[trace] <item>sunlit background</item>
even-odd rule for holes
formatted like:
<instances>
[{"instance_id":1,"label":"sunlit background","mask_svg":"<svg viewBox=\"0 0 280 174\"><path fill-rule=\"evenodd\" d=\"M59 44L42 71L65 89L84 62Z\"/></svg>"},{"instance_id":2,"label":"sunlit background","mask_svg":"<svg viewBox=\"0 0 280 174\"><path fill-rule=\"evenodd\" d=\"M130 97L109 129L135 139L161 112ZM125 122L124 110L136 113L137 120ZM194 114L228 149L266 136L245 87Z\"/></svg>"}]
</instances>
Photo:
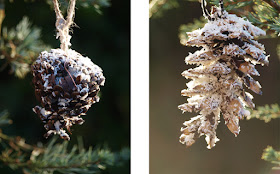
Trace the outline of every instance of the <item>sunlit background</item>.
<instances>
[{"instance_id":1,"label":"sunlit background","mask_svg":"<svg viewBox=\"0 0 280 174\"><path fill-rule=\"evenodd\" d=\"M213 149L209 150L203 136L198 139L195 144L188 148L179 143L180 129L184 121L189 119L195 115L195 113L187 113L183 114L176 106L185 103L187 98L180 95L181 90L186 88L185 84L189 81L180 75L182 72L190 67L185 64L184 60L189 52L194 52L198 48L185 47L181 45L178 36L178 30L180 25L189 23L202 15L200 4L196 2L190 2L180 1L179 7L165 12L162 17L150 19L150 174L237 174L270 174L272 165L261 159L263 149L270 145L278 149L280 146L280 119L273 120L268 123L256 119L240 121L241 132L236 138L227 128L222 118L217 130L217 135L220 140ZM259 41L265 45L267 53L271 55L269 67L255 66L262 76L256 78L262 86L263 95L261 96L254 94L254 101L257 106L261 106L265 104L280 103L280 65L279 60L276 54L276 44L279 43L279 39L265 39Z\"/></svg>"}]
</instances>

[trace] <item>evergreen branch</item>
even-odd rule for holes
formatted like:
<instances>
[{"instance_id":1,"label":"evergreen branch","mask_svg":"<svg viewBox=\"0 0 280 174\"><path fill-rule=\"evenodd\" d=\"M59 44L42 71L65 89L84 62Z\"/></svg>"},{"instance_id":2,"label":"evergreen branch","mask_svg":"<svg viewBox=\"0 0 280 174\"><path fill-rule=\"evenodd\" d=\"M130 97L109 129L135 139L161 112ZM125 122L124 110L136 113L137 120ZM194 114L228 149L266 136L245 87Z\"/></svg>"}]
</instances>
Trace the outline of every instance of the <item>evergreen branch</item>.
<instances>
[{"instance_id":1,"label":"evergreen branch","mask_svg":"<svg viewBox=\"0 0 280 174\"><path fill-rule=\"evenodd\" d=\"M199 18L201 19L194 19L194 21L192 23L186 24L181 25L179 29L179 36L180 42L182 45L186 45L186 43L188 39L188 37L186 33L189 32L190 32L203 27L207 21L203 16L201 17Z\"/></svg>"},{"instance_id":2,"label":"evergreen branch","mask_svg":"<svg viewBox=\"0 0 280 174\"><path fill-rule=\"evenodd\" d=\"M263 0L275 9L280 13L280 5L278 4L276 4L278 3L273 0Z\"/></svg>"},{"instance_id":3,"label":"evergreen branch","mask_svg":"<svg viewBox=\"0 0 280 174\"><path fill-rule=\"evenodd\" d=\"M102 171L100 170L105 170L107 166L111 166L115 165L117 166L125 161L129 160L129 155L130 153L128 149L124 149L118 153L114 153L106 148L103 149L99 148L94 149L91 147L87 150L82 147L79 148L75 145L69 150L68 142L64 141L62 144L56 143L56 138L52 139L46 148L38 146L33 146L25 143L24 139L20 138L21 137L12 138L0 132L0 143L2 147L0 157L0 161L4 164L15 170L18 169L22 169L26 173L47 173L52 174L53 172L68 173L66 174L75 173L94 173Z\"/></svg>"},{"instance_id":4,"label":"evergreen branch","mask_svg":"<svg viewBox=\"0 0 280 174\"><path fill-rule=\"evenodd\" d=\"M57 138L53 138L45 148L39 142L37 145L33 145L27 144L23 138L19 137L11 137L7 135L2 133L0 128L0 165L8 166L14 170L20 169L26 174L44 174L46 173L51 174L55 172L66 173L66 174L83 173L88 174L92 173L96 173L106 169L107 166L120 166L130 159L130 151L127 147L118 152L113 153L106 147L102 149L99 146L94 149L91 146L87 149L84 148L82 138L78 138L78 144L73 146L74 147L69 147L68 141L64 141L63 143L57 143ZM10 123L7 111L3 111L0 115L0 126L5 123Z\"/></svg>"},{"instance_id":5,"label":"evergreen branch","mask_svg":"<svg viewBox=\"0 0 280 174\"><path fill-rule=\"evenodd\" d=\"M244 0L224 0L224 5L225 9L231 13L234 13L240 16L247 17L249 21L267 31L267 35L266 37L275 37L280 34L280 4L275 1L271 0L252 0L248 1ZM179 36L181 44L185 45L186 40L187 36L186 32L189 32L199 28L204 27L203 26L205 22L201 17L198 21L196 18L193 23L185 24L180 26L179 32ZM210 0L210 3L214 5L218 5L219 4L219 0ZM192 0L187 0L190 1L194 1Z\"/></svg>"},{"instance_id":6,"label":"evergreen branch","mask_svg":"<svg viewBox=\"0 0 280 174\"><path fill-rule=\"evenodd\" d=\"M261 158L266 161L271 162L273 164L278 165L274 167L271 169L274 169L279 170L280 168L279 169L280 165L280 151L278 151L274 150L271 146L268 146L266 149L265 148Z\"/></svg>"},{"instance_id":7,"label":"evergreen branch","mask_svg":"<svg viewBox=\"0 0 280 174\"><path fill-rule=\"evenodd\" d=\"M177 0L150 0L149 7L149 15L150 19L152 17L160 17L163 13L164 11L174 8L178 7L179 5Z\"/></svg>"},{"instance_id":8,"label":"evergreen branch","mask_svg":"<svg viewBox=\"0 0 280 174\"><path fill-rule=\"evenodd\" d=\"M280 118L280 108L278 104L271 104L273 105L258 106L256 110L252 110L252 112L250 116L246 118L248 119L248 120L252 118L256 118L262 120L264 120L266 123L271 121L271 119L275 119Z\"/></svg>"},{"instance_id":9,"label":"evergreen branch","mask_svg":"<svg viewBox=\"0 0 280 174\"><path fill-rule=\"evenodd\" d=\"M232 13L248 18L249 21L267 31L267 36L271 37L275 37L280 31L280 19L279 12L280 14L280 5L273 0L253 0L247 1L241 0L225 0L225 4L226 10ZM217 5L219 0L212 0L211 3ZM273 32L277 33L276 34L275 36Z\"/></svg>"},{"instance_id":10,"label":"evergreen branch","mask_svg":"<svg viewBox=\"0 0 280 174\"><path fill-rule=\"evenodd\" d=\"M5 26L3 29L2 37L0 41L0 58L3 60L0 66L0 70L4 70L9 64L10 68L10 72L15 74L18 78L24 78L26 74L30 71L30 66L37 57L42 50L50 49L40 40L41 30L36 27L31 27L31 23L29 21L27 17L23 17L22 21L14 28L8 30Z\"/></svg>"},{"instance_id":11,"label":"evergreen branch","mask_svg":"<svg viewBox=\"0 0 280 174\"><path fill-rule=\"evenodd\" d=\"M11 120L7 117L9 117L9 114L7 110L5 110L1 112L0 115L0 127L10 124L12 124L12 120Z\"/></svg>"},{"instance_id":12,"label":"evergreen branch","mask_svg":"<svg viewBox=\"0 0 280 174\"><path fill-rule=\"evenodd\" d=\"M224 0L224 7L226 11L238 11L238 9L242 8L247 7L250 5L253 5L253 1L252 0L246 1L248 0ZM219 5L219 0L210 0L210 3L217 6ZM240 13L244 13L243 11L239 11L239 14Z\"/></svg>"},{"instance_id":13,"label":"evergreen branch","mask_svg":"<svg viewBox=\"0 0 280 174\"><path fill-rule=\"evenodd\" d=\"M238 15L243 17L247 17L249 21L267 31L267 37L275 37L280 34L280 3L273 0L248 0L250 1L244 0L224 0L224 5L225 9L231 13L234 13ZM160 17L163 13L166 10L178 7L178 3L177 0L151 0L149 8L150 12L150 17ZM180 27L179 39L181 39L180 43L184 44L187 37L182 31L190 32L192 30L185 30L188 29L196 29L200 27L202 23L198 23L184 25ZM209 0L210 3L214 5L218 5L220 0ZM195 1L193 0L186 0L189 1ZM195 25L190 28L191 25Z\"/></svg>"}]
</instances>

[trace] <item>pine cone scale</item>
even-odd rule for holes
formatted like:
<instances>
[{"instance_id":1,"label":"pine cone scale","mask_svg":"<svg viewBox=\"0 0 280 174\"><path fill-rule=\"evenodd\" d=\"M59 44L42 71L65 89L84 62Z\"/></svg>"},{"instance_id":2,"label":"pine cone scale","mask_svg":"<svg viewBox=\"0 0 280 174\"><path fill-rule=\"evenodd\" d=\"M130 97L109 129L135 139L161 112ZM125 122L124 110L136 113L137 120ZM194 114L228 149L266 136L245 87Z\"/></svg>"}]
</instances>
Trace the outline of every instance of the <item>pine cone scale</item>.
<instances>
[{"instance_id":1,"label":"pine cone scale","mask_svg":"<svg viewBox=\"0 0 280 174\"><path fill-rule=\"evenodd\" d=\"M216 131L220 118L221 113L229 130L236 136L240 133L239 120L250 115L250 113L244 106L254 108L253 98L249 93L245 92L244 86L256 93L262 95L260 82L254 80L251 76L260 76L259 72L255 68L255 64L268 65L268 56L265 55L264 46L253 39L259 36L265 35L264 31L257 27L253 26L250 22L221 10L219 7L213 7L211 14L212 21L208 21L203 28L192 32L188 32L189 39L186 45L191 46L202 47L202 49L190 54L185 59L186 64L195 64L199 66L185 71L181 74L186 78L191 80L187 85L188 89L181 90L181 95L189 97L185 103L177 107L184 112L199 112L199 115L184 123L184 127L181 128L182 135L180 137L180 142L188 147L194 143L196 138L205 135L208 149L214 147L216 142L220 140L216 137ZM196 134L199 136L194 136Z\"/></svg>"},{"instance_id":2,"label":"pine cone scale","mask_svg":"<svg viewBox=\"0 0 280 174\"><path fill-rule=\"evenodd\" d=\"M38 58L32 68L33 76L33 82L35 86L35 93L40 102L43 107L37 106L32 109L41 119L44 124L45 122L45 127L48 132L44 135L47 137L52 134L59 134L61 138L68 140L71 139L64 129L71 133L70 128L75 124L81 124L85 121L80 116L85 114L92 104L99 101L98 94L100 85L103 86L105 79L100 68L91 62L89 58L83 56L73 50L69 50L69 55L66 56L65 52L59 49L54 49L49 52L44 51Z\"/></svg>"}]
</instances>

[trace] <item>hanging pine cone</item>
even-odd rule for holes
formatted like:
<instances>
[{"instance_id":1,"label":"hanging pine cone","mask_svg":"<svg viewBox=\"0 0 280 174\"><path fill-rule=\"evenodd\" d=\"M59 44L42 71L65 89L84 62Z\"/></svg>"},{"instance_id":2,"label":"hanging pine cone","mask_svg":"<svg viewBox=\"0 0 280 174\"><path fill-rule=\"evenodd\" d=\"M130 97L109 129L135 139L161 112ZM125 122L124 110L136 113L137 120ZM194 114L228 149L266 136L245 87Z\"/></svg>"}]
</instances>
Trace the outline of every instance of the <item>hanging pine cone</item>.
<instances>
[{"instance_id":1,"label":"hanging pine cone","mask_svg":"<svg viewBox=\"0 0 280 174\"><path fill-rule=\"evenodd\" d=\"M216 129L220 119L221 113L229 130L236 136L240 133L239 120L251 114L245 107L255 108L252 99L252 95L245 91L243 84L252 91L258 94L262 94L260 84L250 76L259 76L258 72L255 68L255 64L268 65L268 56L265 55L265 49L263 45L254 40L256 37L265 35L265 32L259 28L254 26L249 22L233 14L229 14L220 7L213 7L208 22L203 28L187 33L189 38L187 44L190 46L202 47L202 49L192 54L190 53L185 60L186 64L195 64L199 66L185 71L181 74L192 81L186 84L188 88L181 91L182 96L188 96L187 103L178 106L183 112L199 112L199 115L184 123L181 131L180 142L188 147L194 143L196 138L204 135L209 149L215 146L215 143L219 140L216 135Z\"/></svg>"},{"instance_id":2,"label":"hanging pine cone","mask_svg":"<svg viewBox=\"0 0 280 174\"><path fill-rule=\"evenodd\" d=\"M49 52L45 51L41 53L32 67L33 78L33 82L35 85L35 92L37 99L41 102L42 106L34 106L33 111L37 113L44 124L45 129L48 131L45 135L47 137L52 134L59 134L61 138L68 140L70 139L69 135L66 133L65 128L70 132L70 127L75 124L83 124L84 120L80 116L85 114L91 106L93 104L99 101L99 97L97 95L100 89L100 86L104 86L105 78L102 73L102 69L93 63L88 57L84 57L75 51L70 49L68 51L68 57L62 49L53 49Z\"/></svg>"}]
</instances>

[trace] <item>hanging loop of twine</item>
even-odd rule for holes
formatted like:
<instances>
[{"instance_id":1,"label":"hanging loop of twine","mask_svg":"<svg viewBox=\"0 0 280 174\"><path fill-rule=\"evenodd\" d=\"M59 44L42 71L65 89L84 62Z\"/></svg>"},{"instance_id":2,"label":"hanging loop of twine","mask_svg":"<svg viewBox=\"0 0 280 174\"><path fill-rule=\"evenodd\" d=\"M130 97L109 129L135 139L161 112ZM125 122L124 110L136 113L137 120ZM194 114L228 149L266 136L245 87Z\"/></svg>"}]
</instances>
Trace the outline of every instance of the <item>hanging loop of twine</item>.
<instances>
[{"instance_id":1,"label":"hanging loop of twine","mask_svg":"<svg viewBox=\"0 0 280 174\"><path fill-rule=\"evenodd\" d=\"M60 10L58 0L53 0L54 8L56 15L56 24L57 34L56 38L59 38L61 43L60 48L66 52L67 53L69 48L71 45L70 41L71 37L69 34L69 30L71 26L74 22L72 21L74 20L75 8L76 0L70 0L67 12L67 15L66 20L63 16Z\"/></svg>"},{"instance_id":2,"label":"hanging loop of twine","mask_svg":"<svg viewBox=\"0 0 280 174\"><path fill-rule=\"evenodd\" d=\"M219 4L221 9L222 14L223 14L224 8L223 0L219 0Z\"/></svg>"},{"instance_id":3,"label":"hanging loop of twine","mask_svg":"<svg viewBox=\"0 0 280 174\"><path fill-rule=\"evenodd\" d=\"M56 38L59 38L60 40L60 48L66 53L67 59L64 63L64 68L67 72L73 83L77 90L78 88L70 72L68 71L67 66L66 66L69 59L68 50L71 45L70 41L71 37L69 34L69 30L71 26L74 22L73 23L74 19L75 9L76 0L70 0L69 6L68 7L66 21L62 14L60 10L58 0L53 0L54 8L56 15L56 24L57 34Z\"/></svg>"},{"instance_id":4,"label":"hanging loop of twine","mask_svg":"<svg viewBox=\"0 0 280 174\"><path fill-rule=\"evenodd\" d=\"M201 0L201 6L203 14L203 16L209 20L210 21L212 20L213 22L214 18L212 18L206 7L207 5L207 4L206 0ZM219 5L221 9L221 14L217 16L220 18L221 18L221 15L222 17L224 11L224 7L223 0L219 0Z\"/></svg>"},{"instance_id":5,"label":"hanging loop of twine","mask_svg":"<svg viewBox=\"0 0 280 174\"><path fill-rule=\"evenodd\" d=\"M207 9L206 8L207 3L206 0L202 0L201 3L202 12L204 17L207 18L210 22L211 18L210 15Z\"/></svg>"},{"instance_id":6,"label":"hanging loop of twine","mask_svg":"<svg viewBox=\"0 0 280 174\"><path fill-rule=\"evenodd\" d=\"M211 18L211 17L206 7L207 3L206 0L202 0L201 2L201 6L203 14L203 16L209 20L210 22Z\"/></svg>"}]
</instances>

